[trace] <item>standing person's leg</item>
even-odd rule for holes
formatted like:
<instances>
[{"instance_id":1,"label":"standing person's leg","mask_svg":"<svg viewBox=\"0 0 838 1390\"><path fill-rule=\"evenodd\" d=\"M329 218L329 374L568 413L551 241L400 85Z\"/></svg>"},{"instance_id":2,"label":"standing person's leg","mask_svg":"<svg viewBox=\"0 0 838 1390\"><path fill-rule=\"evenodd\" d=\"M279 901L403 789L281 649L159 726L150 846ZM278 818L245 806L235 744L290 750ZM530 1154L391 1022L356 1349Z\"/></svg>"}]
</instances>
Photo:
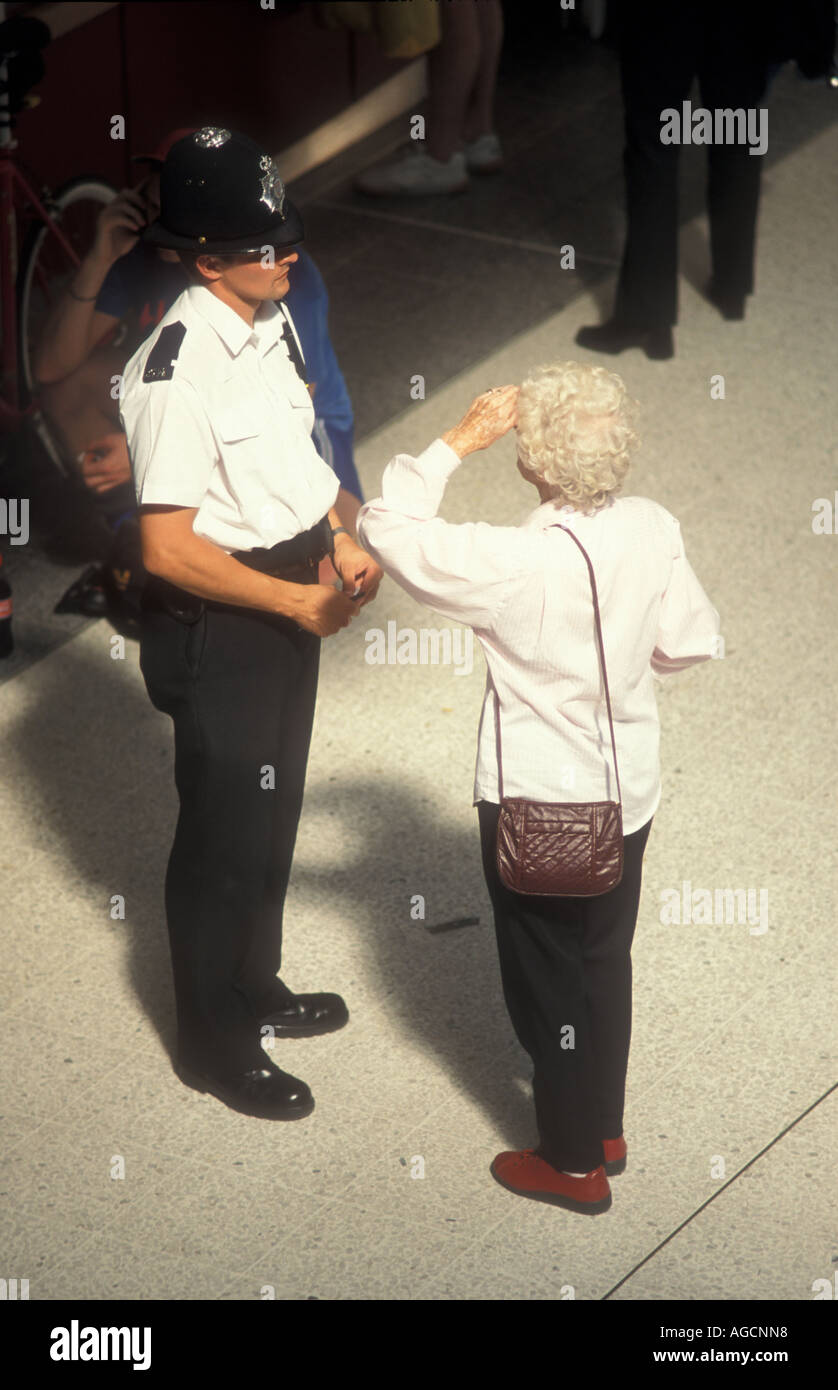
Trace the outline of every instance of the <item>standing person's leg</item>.
<instances>
[{"instance_id":1,"label":"standing person's leg","mask_svg":"<svg viewBox=\"0 0 838 1390\"><path fill-rule=\"evenodd\" d=\"M250 947L235 984L248 999L255 1020L274 1006L287 1000L291 993L278 978L282 958L283 914L302 806L319 674L320 638L304 631L289 633L286 644L275 647L271 657L277 668L266 670L265 678L279 693L275 710L276 732L273 741L277 758L269 852L260 904L256 913Z\"/></svg>"},{"instance_id":2,"label":"standing person's leg","mask_svg":"<svg viewBox=\"0 0 838 1390\"><path fill-rule=\"evenodd\" d=\"M626 216L626 235L612 317L604 323L580 328L575 342L593 351L616 353L641 344L650 358L665 360L673 355L672 328L678 318L678 198L679 144L662 144L662 112L669 107L681 113L681 103L688 97L696 68L700 14L695 0L623 0L616 10L625 132L624 165Z\"/></svg>"},{"instance_id":3,"label":"standing person's leg","mask_svg":"<svg viewBox=\"0 0 838 1390\"><path fill-rule=\"evenodd\" d=\"M744 318L744 298L753 292L757 219L764 154L751 154L748 143L714 144L708 147L707 197L712 271L711 296L728 318ZM757 113L766 98L768 70L764 62L753 55L748 33L729 16L711 12L712 26L708 28L706 44L699 70L702 104L710 110L742 110ZM758 119L767 122L767 115Z\"/></svg>"},{"instance_id":4,"label":"standing person's leg","mask_svg":"<svg viewBox=\"0 0 838 1390\"><path fill-rule=\"evenodd\" d=\"M477 0L447 0L439 6L441 39L427 54L428 86L425 142L412 140L410 149L395 158L361 173L353 183L358 192L374 196L422 196L463 191L470 185L465 154L462 148L466 108L481 64L481 45Z\"/></svg>"},{"instance_id":5,"label":"standing person's leg","mask_svg":"<svg viewBox=\"0 0 838 1390\"><path fill-rule=\"evenodd\" d=\"M674 326L678 316L678 187L679 147L660 145L660 104L649 107L643 96L634 95L635 78L633 74L631 88L624 82L626 144L623 157L626 195L626 233L615 301L614 318L628 328L661 328Z\"/></svg>"},{"instance_id":6,"label":"standing person's leg","mask_svg":"<svg viewBox=\"0 0 838 1390\"><path fill-rule=\"evenodd\" d=\"M428 103L426 151L434 159L444 163L462 146L466 108L481 64L481 33L478 20L478 5L473 3L445 3L440 6L441 40L428 54Z\"/></svg>"},{"instance_id":7,"label":"standing person's leg","mask_svg":"<svg viewBox=\"0 0 838 1390\"><path fill-rule=\"evenodd\" d=\"M182 624L164 612L144 611L140 664L153 703L173 718L175 738L175 775L181 808L166 877L166 905L178 1015L178 1061L207 1075L225 1076L265 1064L259 1041L258 1022L245 995L236 986L258 938L271 859L277 802L283 795L278 771L284 767L280 711L298 673L291 639L277 621L247 612L209 609L195 625ZM264 770L268 764L276 769L275 788L269 788ZM297 789L289 800L296 805Z\"/></svg>"},{"instance_id":8,"label":"standing person's leg","mask_svg":"<svg viewBox=\"0 0 838 1390\"><path fill-rule=\"evenodd\" d=\"M476 5L479 36L479 63L463 120L462 134L467 144L494 130L494 103L498 69L503 40L503 14L500 0L479 0Z\"/></svg>"},{"instance_id":9,"label":"standing person's leg","mask_svg":"<svg viewBox=\"0 0 838 1390\"><path fill-rule=\"evenodd\" d=\"M497 870L495 848L499 806L482 801L478 805L484 873L492 901L504 995L515 1032L534 1064L533 1092L540 1139L539 1154L558 1171L585 1174L602 1165L603 1153L595 1106L595 1078L583 959L584 914L579 899L529 897L508 891L501 882Z\"/></svg>"},{"instance_id":10,"label":"standing person's leg","mask_svg":"<svg viewBox=\"0 0 838 1390\"><path fill-rule=\"evenodd\" d=\"M621 882L611 892L585 901L586 923L583 944L583 958L595 1073L596 1116L599 1136L604 1140L622 1137L626 1077L631 1036L632 1006L632 972L631 951L640 896L643 857L651 826L651 821L624 839L624 867Z\"/></svg>"},{"instance_id":11,"label":"standing person's leg","mask_svg":"<svg viewBox=\"0 0 838 1390\"><path fill-rule=\"evenodd\" d=\"M663 109L680 111L690 93L699 51L695 24L690 10L681 11L667 1L666 8L645 3L625 27L620 44L620 61L625 130L624 164L627 230L613 316L626 325L659 328L675 325L678 317L678 190L680 145L661 143Z\"/></svg>"}]
</instances>

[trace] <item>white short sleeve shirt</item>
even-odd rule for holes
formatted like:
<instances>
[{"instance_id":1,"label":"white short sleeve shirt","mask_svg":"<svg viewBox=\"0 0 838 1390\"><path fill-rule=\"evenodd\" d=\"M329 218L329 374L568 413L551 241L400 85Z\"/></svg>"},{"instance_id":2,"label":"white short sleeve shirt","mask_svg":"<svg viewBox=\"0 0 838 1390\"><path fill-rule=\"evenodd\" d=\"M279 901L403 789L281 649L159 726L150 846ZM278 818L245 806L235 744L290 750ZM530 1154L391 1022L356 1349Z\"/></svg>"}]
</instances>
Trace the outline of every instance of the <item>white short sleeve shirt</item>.
<instances>
[{"instance_id":1,"label":"white short sleeve shirt","mask_svg":"<svg viewBox=\"0 0 838 1390\"><path fill-rule=\"evenodd\" d=\"M310 394L297 372L281 333L286 322L300 347L290 314L272 301L259 305L252 328L231 308L203 286L191 286L180 295L156 329L127 363L119 415L126 434L138 504L164 504L196 508L193 531L228 552L272 546L314 526L333 507L339 488L338 478L318 453L311 436L315 416ZM161 361L160 338L167 326L180 324L184 330L178 346L176 333L162 339L165 373L145 371L156 348L155 365ZM170 362L169 343L177 353Z\"/></svg>"},{"instance_id":2,"label":"white short sleeve shirt","mask_svg":"<svg viewBox=\"0 0 838 1390\"><path fill-rule=\"evenodd\" d=\"M678 521L659 504L643 497L614 497L592 516L546 501L519 526L499 527L481 523L451 524L436 516L446 484L461 459L440 439L418 456L396 455L384 471L381 496L363 506L356 521L360 541L386 571L419 602L450 619L474 628L489 670L479 729L473 800L501 801L495 707L497 691L501 732L502 794L546 801L579 802L617 799L610 734L597 654L591 589L585 560L571 538L551 525L559 521L576 535L590 557L596 579L618 758L625 835L640 829L653 815L660 800L659 728L654 678L718 655L719 618L686 558Z\"/></svg>"}]
</instances>

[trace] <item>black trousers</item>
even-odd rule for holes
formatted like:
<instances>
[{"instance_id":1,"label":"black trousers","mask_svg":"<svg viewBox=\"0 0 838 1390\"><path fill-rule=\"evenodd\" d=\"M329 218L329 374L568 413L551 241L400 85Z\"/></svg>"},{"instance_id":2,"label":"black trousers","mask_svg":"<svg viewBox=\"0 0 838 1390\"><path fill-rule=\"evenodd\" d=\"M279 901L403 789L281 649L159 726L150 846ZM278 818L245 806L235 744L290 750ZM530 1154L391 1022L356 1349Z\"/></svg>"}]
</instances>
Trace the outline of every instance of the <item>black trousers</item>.
<instances>
[{"instance_id":1,"label":"black trousers","mask_svg":"<svg viewBox=\"0 0 838 1390\"><path fill-rule=\"evenodd\" d=\"M678 322L678 145L661 144L661 112L668 107L680 112L697 75L702 106L711 109L759 108L766 90L769 68L756 40L754 7L720 0L622 0L619 41L625 124L624 166L626 189L627 233L617 290L614 317L636 326L660 328ZM753 292L757 216L763 155L750 155L748 145L707 145L708 169L707 198L713 280L722 294L745 295Z\"/></svg>"},{"instance_id":2,"label":"black trousers","mask_svg":"<svg viewBox=\"0 0 838 1390\"><path fill-rule=\"evenodd\" d=\"M495 850L499 805L480 800L478 807L484 874L493 907L504 997L516 1035L534 1063L533 1088L541 1156L560 1170L585 1173L604 1163L602 1140L622 1135L626 1076L631 1034L632 967L630 954L639 902L643 856L652 821L624 839L624 872L621 882L608 893L592 898L529 897L507 890L498 876Z\"/></svg>"},{"instance_id":3,"label":"black trousers","mask_svg":"<svg viewBox=\"0 0 838 1390\"><path fill-rule=\"evenodd\" d=\"M166 876L165 898L177 1008L179 1060L219 1075L265 1065L259 1041L259 1018L274 1004L288 998L289 991L275 978L281 963L283 909L301 808L318 678L320 639L287 619L236 607L210 604L196 622L186 623L150 603L146 594L142 620L140 665L152 703L174 720L175 778L181 806Z\"/></svg>"}]
</instances>

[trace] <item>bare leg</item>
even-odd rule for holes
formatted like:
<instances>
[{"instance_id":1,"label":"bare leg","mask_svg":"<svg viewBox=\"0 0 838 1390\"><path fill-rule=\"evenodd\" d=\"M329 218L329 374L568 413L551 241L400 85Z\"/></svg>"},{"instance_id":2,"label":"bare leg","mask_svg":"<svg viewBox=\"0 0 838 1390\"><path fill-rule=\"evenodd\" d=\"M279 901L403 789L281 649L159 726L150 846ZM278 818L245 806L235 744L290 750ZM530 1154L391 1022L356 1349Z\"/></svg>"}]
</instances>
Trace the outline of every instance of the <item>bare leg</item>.
<instances>
[{"instance_id":1,"label":"bare leg","mask_svg":"<svg viewBox=\"0 0 838 1390\"><path fill-rule=\"evenodd\" d=\"M94 349L84 363L62 381L38 387L39 403L49 421L59 436L70 463L94 441L111 432L120 430L118 400L111 399L111 377L122 374L125 366L125 355L119 348L106 347Z\"/></svg>"},{"instance_id":2,"label":"bare leg","mask_svg":"<svg viewBox=\"0 0 838 1390\"><path fill-rule=\"evenodd\" d=\"M433 158L445 163L462 144L466 109L470 93L478 73L481 55L481 44L478 12L485 0L444 0L440 7L441 41L428 55L428 128L426 145L427 153Z\"/></svg>"},{"instance_id":3,"label":"bare leg","mask_svg":"<svg viewBox=\"0 0 838 1390\"><path fill-rule=\"evenodd\" d=\"M503 39L503 16L500 0L477 0L477 12L480 40L480 57L476 80L473 86L465 115L464 134L466 142L470 143L482 135L494 130L494 100L498 69Z\"/></svg>"}]
</instances>

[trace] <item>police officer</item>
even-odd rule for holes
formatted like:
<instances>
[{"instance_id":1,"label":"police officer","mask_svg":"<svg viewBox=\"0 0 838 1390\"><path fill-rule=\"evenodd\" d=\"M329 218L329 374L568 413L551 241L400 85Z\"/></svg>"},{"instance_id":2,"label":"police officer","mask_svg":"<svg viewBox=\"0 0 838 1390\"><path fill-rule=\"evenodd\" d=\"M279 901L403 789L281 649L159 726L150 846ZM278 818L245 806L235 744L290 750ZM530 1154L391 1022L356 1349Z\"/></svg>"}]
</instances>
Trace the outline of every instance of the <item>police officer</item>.
<instances>
[{"instance_id":1,"label":"police officer","mask_svg":"<svg viewBox=\"0 0 838 1390\"><path fill-rule=\"evenodd\" d=\"M342 629L377 590L382 572L342 525L334 506L340 484L310 438L315 416L292 318L281 303L304 229L271 157L244 135L209 126L174 143L161 170L161 216L144 232L149 244L177 249L192 281L126 366L120 414L131 460L148 582L144 591L140 664L151 701L173 719L179 816L164 886L179 1028L175 1071L186 1084L211 1093L235 1110L271 1119L299 1119L315 1105L307 1084L273 1066L260 1044L264 1029L278 1036L310 1036L342 1027L349 1015L338 994L295 995L279 978L283 908L301 805L317 684L320 639ZM343 589L317 583L319 561L329 554Z\"/></svg>"}]
</instances>

